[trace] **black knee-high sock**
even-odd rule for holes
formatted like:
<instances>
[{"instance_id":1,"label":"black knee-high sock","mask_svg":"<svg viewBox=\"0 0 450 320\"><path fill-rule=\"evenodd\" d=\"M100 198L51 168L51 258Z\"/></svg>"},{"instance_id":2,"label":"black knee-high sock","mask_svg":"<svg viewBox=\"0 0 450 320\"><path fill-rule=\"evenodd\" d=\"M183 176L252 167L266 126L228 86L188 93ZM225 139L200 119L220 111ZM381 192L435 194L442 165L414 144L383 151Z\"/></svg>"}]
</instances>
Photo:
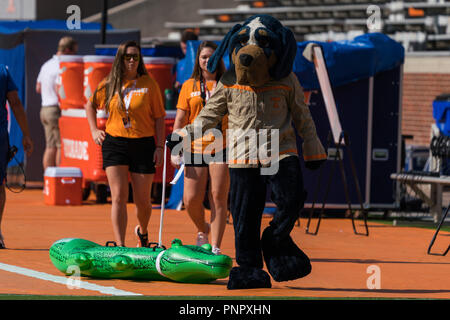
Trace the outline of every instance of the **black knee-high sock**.
<instances>
[{"instance_id":1,"label":"black knee-high sock","mask_svg":"<svg viewBox=\"0 0 450 320\"><path fill-rule=\"evenodd\" d=\"M290 236L292 230L302 208L306 197L306 193L303 188L303 181L300 166L297 157L289 157L280 161L278 172L269 178L272 190L272 199L277 206L277 210L269 227L264 230L262 238L262 248L265 262L269 272L276 281L284 281L291 280L303 277L311 272L311 265L308 257L294 242Z\"/></svg>"}]
</instances>

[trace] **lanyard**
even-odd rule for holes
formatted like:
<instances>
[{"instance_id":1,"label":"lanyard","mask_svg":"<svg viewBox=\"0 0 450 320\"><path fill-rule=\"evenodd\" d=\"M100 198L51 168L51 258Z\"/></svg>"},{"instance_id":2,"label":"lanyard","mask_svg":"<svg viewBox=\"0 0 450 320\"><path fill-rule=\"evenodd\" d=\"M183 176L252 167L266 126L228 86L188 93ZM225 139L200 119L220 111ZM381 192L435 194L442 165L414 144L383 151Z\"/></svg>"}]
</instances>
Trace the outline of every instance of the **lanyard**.
<instances>
[{"instance_id":1,"label":"lanyard","mask_svg":"<svg viewBox=\"0 0 450 320\"><path fill-rule=\"evenodd\" d=\"M133 85L129 88L122 89L128 93L124 96L124 102L126 114L128 115L128 113L134 89L136 88L136 80L134 80Z\"/></svg>"},{"instance_id":2,"label":"lanyard","mask_svg":"<svg viewBox=\"0 0 450 320\"><path fill-rule=\"evenodd\" d=\"M206 90L205 83L207 81L203 81L201 78L200 83L200 90L202 101L202 107L204 107L206 103L207 98L206 94ZM214 91L216 86L216 83L215 83L213 88L212 91ZM208 89L209 97L208 95L208 99L211 95L211 92L210 94Z\"/></svg>"},{"instance_id":3,"label":"lanyard","mask_svg":"<svg viewBox=\"0 0 450 320\"><path fill-rule=\"evenodd\" d=\"M205 106L206 102L206 95L205 84L203 80L201 78L200 83L200 89L202 101L202 107Z\"/></svg>"}]
</instances>

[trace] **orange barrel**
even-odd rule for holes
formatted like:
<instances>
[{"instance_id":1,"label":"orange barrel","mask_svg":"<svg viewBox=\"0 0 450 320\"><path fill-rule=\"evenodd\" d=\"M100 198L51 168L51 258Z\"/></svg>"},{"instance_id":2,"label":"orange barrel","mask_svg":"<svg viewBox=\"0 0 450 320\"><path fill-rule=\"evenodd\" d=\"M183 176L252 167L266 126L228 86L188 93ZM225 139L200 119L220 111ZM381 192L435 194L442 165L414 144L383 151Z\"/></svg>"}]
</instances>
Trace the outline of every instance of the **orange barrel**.
<instances>
[{"instance_id":1,"label":"orange barrel","mask_svg":"<svg viewBox=\"0 0 450 320\"><path fill-rule=\"evenodd\" d=\"M144 57L143 59L147 70L150 74L157 82L160 88L163 101L165 101L165 90L173 88L174 81L174 77L173 68L177 61L173 58L167 57Z\"/></svg>"},{"instance_id":2,"label":"orange barrel","mask_svg":"<svg viewBox=\"0 0 450 320\"><path fill-rule=\"evenodd\" d=\"M114 56L87 55L83 57L84 67L84 76L83 89L85 101L87 101L92 95L100 82L110 73L114 59Z\"/></svg>"},{"instance_id":3,"label":"orange barrel","mask_svg":"<svg viewBox=\"0 0 450 320\"><path fill-rule=\"evenodd\" d=\"M63 55L59 56L59 72L57 80L57 92L61 109L84 108L83 82L84 69L83 58L82 56L70 55Z\"/></svg>"},{"instance_id":4,"label":"orange barrel","mask_svg":"<svg viewBox=\"0 0 450 320\"><path fill-rule=\"evenodd\" d=\"M81 169L83 177L83 185L86 185L86 182L105 183L107 182L106 172L103 169L103 163L101 147L93 141L86 115L85 109L66 109L61 112L59 120L61 143L61 157L60 166L65 167L77 167ZM97 127L103 131L106 126L107 115L104 110L97 110Z\"/></svg>"}]
</instances>

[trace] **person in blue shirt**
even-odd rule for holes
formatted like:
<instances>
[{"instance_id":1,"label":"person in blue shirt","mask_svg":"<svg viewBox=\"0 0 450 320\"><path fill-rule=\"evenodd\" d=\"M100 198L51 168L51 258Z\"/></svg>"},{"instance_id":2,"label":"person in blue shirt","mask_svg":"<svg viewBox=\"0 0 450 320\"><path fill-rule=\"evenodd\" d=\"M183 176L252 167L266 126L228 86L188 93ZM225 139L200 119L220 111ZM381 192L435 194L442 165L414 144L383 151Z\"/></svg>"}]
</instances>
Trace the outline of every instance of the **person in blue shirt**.
<instances>
[{"instance_id":1,"label":"person in blue shirt","mask_svg":"<svg viewBox=\"0 0 450 320\"><path fill-rule=\"evenodd\" d=\"M190 29L186 29L181 36L180 43L180 47L182 52L184 56L181 60L179 60L176 66L176 80L174 85L177 95L181 89L182 84L190 77L192 71L185 73L185 66L187 46L187 41L192 40L198 40L198 36L194 31Z\"/></svg>"},{"instance_id":2,"label":"person in blue shirt","mask_svg":"<svg viewBox=\"0 0 450 320\"><path fill-rule=\"evenodd\" d=\"M31 155L33 148L33 144L30 135L25 111L18 95L18 90L6 66L0 63L0 249L4 249L5 245L3 236L1 232L1 225L2 217L6 200L5 185L6 172L8 161L9 142L8 127L8 113L6 107L6 102L8 101L10 109L13 113L18 124L22 131L23 137L22 142L24 150L27 156Z\"/></svg>"}]
</instances>

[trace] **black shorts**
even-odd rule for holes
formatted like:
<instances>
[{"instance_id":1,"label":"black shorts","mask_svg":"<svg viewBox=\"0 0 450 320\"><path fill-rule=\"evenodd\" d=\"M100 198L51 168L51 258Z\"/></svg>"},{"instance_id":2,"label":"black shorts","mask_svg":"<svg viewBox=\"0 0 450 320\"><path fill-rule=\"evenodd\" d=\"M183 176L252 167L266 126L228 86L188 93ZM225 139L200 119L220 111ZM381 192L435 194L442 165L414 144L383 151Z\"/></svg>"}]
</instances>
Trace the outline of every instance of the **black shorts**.
<instances>
[{"instance_id":1,"label":"black shorts","mask_svg":"<svg viewBox=\"0 0 450 320\"><path fill-rule=\"evenodd\" d=\"M125 165L129 166L129 171L136 173L153 174L156 172L155 165L153 161L153 158L155 150L155 141L154 137L134 138L114 137L108 134L107 133L102 145L103 169L109 166Z\"/></svg>"},{"instance_id":2,"label":"black shorts","mask_svg":"<svg viewBox=\"0 0 450 320\"><path fill-rule=\"evenodd\" d=\"M208 156L203 154L186 152L183 153L183 159L186 167L207 167L212 163L227 163L227 153L225 148L217 153L212 154L214 155Z\"/></svg>"}]
</instances>

